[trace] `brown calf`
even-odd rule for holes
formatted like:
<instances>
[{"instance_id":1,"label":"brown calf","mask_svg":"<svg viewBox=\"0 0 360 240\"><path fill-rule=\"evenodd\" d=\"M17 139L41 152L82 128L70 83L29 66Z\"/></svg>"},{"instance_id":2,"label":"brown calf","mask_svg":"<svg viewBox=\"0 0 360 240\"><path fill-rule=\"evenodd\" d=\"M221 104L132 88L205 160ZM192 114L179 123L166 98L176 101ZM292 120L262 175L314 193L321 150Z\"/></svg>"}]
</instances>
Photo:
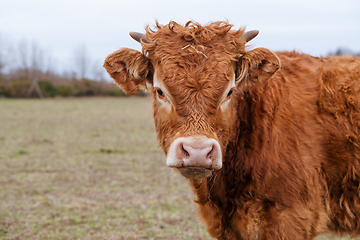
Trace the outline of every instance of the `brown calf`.
<instances>
[{"instance_id":1,"label":"brown calf","mask_svg":"<svg viewBox=\"0 0 360 240\"><path fill-rule=\"evenodd\" d=\"M155 31L147 28L146 35L135 33L130 34L143 46L143 53L130 49L121 49L108 56L103 65L115 81L127 94L136 93L140 87L150 91L153 101L153 114L159 142L166 155L166 162L169 167L177 168L182 175L189 179L196 195L201 218L206 223L209 234L218 239L311 239L320 234L327 232L342 234L360 235L360 59L349 57L317 58L294 52L272 52L263 48L246 51L245 43L257 35L257 31L231 30L232 25L225 22L215 22L204 26L190 21L184 26L172 22L164 26L157 24Z\"/></svg>"}]
</instances>

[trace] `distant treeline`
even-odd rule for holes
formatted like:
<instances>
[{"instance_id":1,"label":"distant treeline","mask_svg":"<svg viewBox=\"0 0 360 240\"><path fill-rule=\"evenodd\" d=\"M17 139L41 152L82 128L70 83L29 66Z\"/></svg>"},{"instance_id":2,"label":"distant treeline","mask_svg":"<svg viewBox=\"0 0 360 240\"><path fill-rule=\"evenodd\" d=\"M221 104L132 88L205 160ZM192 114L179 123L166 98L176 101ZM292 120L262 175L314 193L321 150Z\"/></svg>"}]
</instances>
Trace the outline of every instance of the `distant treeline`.
<instances>
[{"instance_id":1,"label":"distant treeline","mask_svg":"<svg viewBox=\"0 0 360 240\"><path fill-rule=\"evenodd\" d=\"M19 98L31 97L36 98L40 95L44 97L68 97L72 96L76 97L85 96L126 96L111 80L106 81L104 75L106 75L104 68L102 66L102 60L94 61L91 58L88 50L84 44L80 45L73 49L73 53L66 66L60 64L48 54L50 53L41 48L36 42L31 42L24 40L18 42L14 41L9 41L0 35L0 97ZM137 95L145 95L142 91ZM63 69L59 69L62 65Z\"/></svg>"},{"instance_id":2,"label":"distant treeline","mask_svg":"<svg viewBox=\"0 0 360 240\"><path fill-rule=\"evenodd\" d=\"M74 49L73 56L71 60L70 69L61 73L55 66L54 60L50 57L35 43L30 43L22 40L17 46L4 44L3 40L0 35L0 97L16 98L33 97L40 97L40 95L44 97L68 97L72 96L76 97L85 96L126 96L114 83L105 80L104 75L104 70L99 62L92 61L85 46L81 45ZM327 55L360 55L359 53L356 54L346 49L341 48L333 52L331 52ZM145 95L144 92L139 92L138 95Z\"/></svg>"},{"instance_id":3,"label":"distant treeline","mask_svg":"<svg viewBox=\"0 0 360 240\"><path fill-rule=\"evenodd\" d=\"M337 50L333 52L329 52L328 55L331 56L342 56L351 55L355 56L360 57L360 52L353 52L352 50L345 48L338 48Z\"/></svg>"},{"instance_id":4,"label":"distant treeline","mask_svg":"<svg viewBox=\"0 0 360 240\"><path fill-rule=\"evenodd\" d=\"M19 78L6 82L0 82L0 97L17 98L23 98L28 97L37 98L42 96L45 97L67 97L74 96L72 97L91 96L126 96L115 84L101 80L103 81L97 81L86 79L75 80L69 81L56 85L50 80L39 80L41 81L27 79L23 78ZM40 88L40 95L36 88L31 85L36 83L39 90ZM146 95L142 92L140 92L136 95Z\"/></svg>"},{"instance_id":5,"label":"distant treeline","mask_svg":"<svg viewBox=\"0 0 360 240\"><path fill-rule=\"evenodd\" d=\"M23 98L28 97L37 98L42 96L45 97L63 97L100 96L126 96L114 83L103 80L77 79L66 79L38 78L19 77L14 79L6 80L0 77L0 97L15 98ZM145 92L139 91L136 95L145 96ZM41 92L39 95L38 88ZM37 85L35 87L31 85Z\"/></svg>"}]
</instances>

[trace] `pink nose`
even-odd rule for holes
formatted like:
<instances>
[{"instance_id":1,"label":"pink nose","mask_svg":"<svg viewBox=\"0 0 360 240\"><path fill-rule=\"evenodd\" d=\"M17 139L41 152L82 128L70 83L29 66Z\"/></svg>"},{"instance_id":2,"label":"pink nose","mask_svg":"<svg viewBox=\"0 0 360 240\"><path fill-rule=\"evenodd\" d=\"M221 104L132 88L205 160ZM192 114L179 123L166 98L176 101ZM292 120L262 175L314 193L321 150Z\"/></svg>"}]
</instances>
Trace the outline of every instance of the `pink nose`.
<instances>
[{"instance_id":1,"label":"pink nose","mask_svg":"<svg viewBox=\"0 0 360 240\"><path fill-rule=\"evenodd\" d=\"M184 167L200 167L214 169L220 169L222 165L221 152L220 146L218 142L214 139L210 139L205 137L193 137L189 138L179 138L174 141L170 146L167 158L167 165L170 167L177 167L175 168Z\"/></svg>"}]
</instances>

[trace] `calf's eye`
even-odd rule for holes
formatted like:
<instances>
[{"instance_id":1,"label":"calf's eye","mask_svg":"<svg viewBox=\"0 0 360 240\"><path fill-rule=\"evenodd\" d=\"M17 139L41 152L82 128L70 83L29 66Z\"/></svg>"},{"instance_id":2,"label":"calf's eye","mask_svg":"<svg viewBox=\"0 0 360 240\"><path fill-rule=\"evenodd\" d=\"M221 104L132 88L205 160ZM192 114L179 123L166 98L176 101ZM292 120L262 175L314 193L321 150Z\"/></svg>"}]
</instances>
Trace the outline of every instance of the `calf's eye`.
<instances>
[{"instance_id":1,"label":"calf's eye","mask_svg":"<svg viewBox=\"0 0 360 240\"><path fill-rule=\"evenodd\" d=\"M159 90L158 88L157 93L160 97L163 97L164 95L163 91L160 89Z\"/></svg>"},{"instance_id":2,"label":"calf's eye","mask_svg":"<svg viewBox=\"0 0 360 240\"><path fill-rule=\"evenodd\" d=\"M230 97L232 95L233 91L234 90L230 90L227 95L227 97Z\"/></svg>"}]
</instances>

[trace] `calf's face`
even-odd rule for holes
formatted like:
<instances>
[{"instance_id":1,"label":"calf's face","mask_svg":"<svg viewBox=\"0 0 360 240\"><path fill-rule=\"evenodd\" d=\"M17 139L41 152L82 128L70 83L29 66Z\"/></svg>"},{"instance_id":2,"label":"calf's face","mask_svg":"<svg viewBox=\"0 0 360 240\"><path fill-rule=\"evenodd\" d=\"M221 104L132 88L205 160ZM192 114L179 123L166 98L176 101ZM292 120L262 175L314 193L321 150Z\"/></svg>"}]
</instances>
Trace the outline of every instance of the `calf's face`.
<instances>
[{"instance_id":1,"label":"calf's face","mask_svg":"<svg viewBox=\"0 0 360 240\"><path fill-rule=\"evenodd\" d=\"M155 125L160 143L166 155L166 162L167 166L179 169L180 173L186 177L193 178L202 178L211 174L212 170L216 170L222 168L222 153L224 152L228 139L231 123L232 108L231 105L233 93L235 90L235 82L234 65L229 62L220 67L220 71L216 72L211 68L205 68L198 65L194 65L192 70L176 66L177 64L167 62L166 65L159 64L155 69L152 87L153 105ZM174 60L178 63L181 61L186 62L188 58ZM204 64L213 65L205 60Z\"/></svg>"},{"instance_id":2,"label":"calf's face","mask_svg":"<svg viewBox=\"0 0 360 240\"><path fill-rule=\"evenodd\" d=\"M243 33L243 31L229 32L220 36L213 36L213 41L199 43L193 38L188 39L166 25L151 36L148 31L151 40L140 34L135 34L135 39L141 42L144 53L125 48L115 52L106 58L104 66L116 83L128 94L136 93L139 88L146 88L150 93L153 100L153 114L159 142L166 155L166 162L167 166L178 169L183 176L193 179L200 179L210 176L214 170L220 169L223 164L223 155L228 143L235 111L236 93L266 81L278 70L280 63L276 55L266 49L256 49L246 52L244 44L255 36L257 32ZM184 27L176 25L179 29Z\"/></svg>"}]
</instances>

